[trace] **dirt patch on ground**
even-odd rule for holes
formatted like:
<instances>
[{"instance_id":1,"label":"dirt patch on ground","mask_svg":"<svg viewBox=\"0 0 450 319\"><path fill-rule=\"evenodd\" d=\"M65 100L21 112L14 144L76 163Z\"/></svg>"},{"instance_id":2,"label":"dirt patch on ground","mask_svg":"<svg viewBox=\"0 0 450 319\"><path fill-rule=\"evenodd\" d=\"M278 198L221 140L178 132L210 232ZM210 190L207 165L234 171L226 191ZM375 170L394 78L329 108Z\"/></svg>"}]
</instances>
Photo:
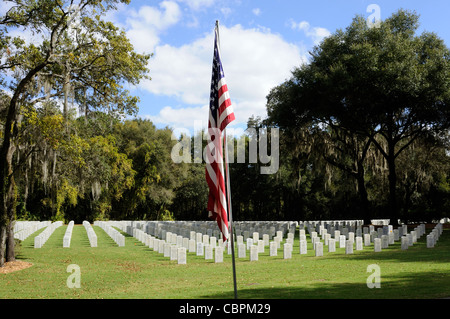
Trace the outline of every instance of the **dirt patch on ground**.
<instances>
[{"instance_id":1,"label":"dirt patch on ground","mask_svg":"<svg viewBox=\"0 0 450 319\"><path fill-rule=\"evenodd\" d=\"M33 265L32 263L16 260L17 261L7 262L4 265L4 267L0 267L0 274L5 274L21 270L31 267Z\"/></svg>"}]
</instances>

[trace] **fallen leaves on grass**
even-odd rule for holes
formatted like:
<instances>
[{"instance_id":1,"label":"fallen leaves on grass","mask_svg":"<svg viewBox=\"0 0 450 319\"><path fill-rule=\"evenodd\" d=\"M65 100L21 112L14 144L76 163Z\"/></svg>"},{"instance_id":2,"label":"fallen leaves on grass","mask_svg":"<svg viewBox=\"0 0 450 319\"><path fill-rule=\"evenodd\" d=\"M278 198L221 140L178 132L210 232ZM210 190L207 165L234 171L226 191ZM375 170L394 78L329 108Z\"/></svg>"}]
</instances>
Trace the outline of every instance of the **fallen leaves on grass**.
<instances>
[{"instance_id":1,"label":"fallen leaves on grass","mask_svg":"<svg viewBox=\"0 0 450 319\"><path fill-rule=\"evenodd\" d=\"M0 267L0 273L6 274L9 273L25 269L30 267L34 264L31 263L18 260L14 261L4 263L4 267Z\"/></svg>"}]
</instances>

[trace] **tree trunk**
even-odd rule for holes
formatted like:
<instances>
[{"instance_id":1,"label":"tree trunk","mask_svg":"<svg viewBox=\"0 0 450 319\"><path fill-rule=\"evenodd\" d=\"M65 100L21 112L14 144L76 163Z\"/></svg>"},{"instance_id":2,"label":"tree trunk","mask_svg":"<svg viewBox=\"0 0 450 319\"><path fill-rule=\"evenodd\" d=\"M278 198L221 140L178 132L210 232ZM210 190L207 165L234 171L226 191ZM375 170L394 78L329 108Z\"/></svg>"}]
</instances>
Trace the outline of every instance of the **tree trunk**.
<instances>
[{"instance_id":1,"label":"tree trunk","mask_svg":"<svg viewBox=\"0 0 450 319\"><path fill-rule=\"evenodd\" d=\"M67 126L67 122L69 110L69 104L70 84L70 69L69 62L67 59L65 63L64 76L64 82L63 87L64 95L63 112L63 116L66 121Z\"/></svg>"},{"instance_id":2,"label":"tree trunk","mask_svg":"<svg viewBox=\"0 0 450 319\"><path fill-rule=\"evenodd\" d=\"M390 221L390 224L394 226L398 226L398 213L396 193L396 188L397 178L396 174L395 155L395 143L390 142L388 146L389 150L387 161L388 163L389 174L388 176L389 186L388 209Z\"/></svg>"},{"instance_id":3,"label":"tree trunk","mask_svg":"<svg viewBox=\"0 0 450 319\"><path fill-rule=\"evenodd\" d=\"M0 217L0 261L0 267L3 267L5 262L6 242L6 223L0 215Z\"/></svg>"},{"instance_id":4,"label":"tree trunk","mask_svg":"<svg viewBox=\"0 0 450 319\"><path fill-rule=\"evenodd\" d=\"M8 256L10 256L11 252L14 254L14 246L8 241L8 249L6 245L9 231L9 225L14 218L15 198L14 200L15 187L14 178L12 172L12 156L15 150L15 148L10 140L6 141L5 137L0 154L0 228L0 267L4 266L5 256L6 255L6 261L8 261ZM7 255L6 250L9 250Z\"/></svg>"},{"instance_id":5,"label":"tree trunk","mask_svg":"<svg viewBox=\"0 0 450 319\"><path fill-rule=\"evenodd\" d=\"M6 233L6 260L7 262L15 260L15 251L14 230L13 232L15 220L17 199L16 194L16 186L13 171L12 159L16 148L13 142L11 142L7 156L7 171L8 175L7 180L8 185L6 195L5 193L6 214L7 218Z\"/></svg>"},{"instance_id":6,"label":"tree trunk","mask_svg":"<svg viewBox=\"0 0 450 319\"><path fill-rule=\"evenodd\" d=\"M8 262L15 261L15 245L14 232L14 228L15 220L11 220L6 230L6 261Z\"/></svg>"},{"instance_id":7,"label":"tree trunk","mask_svg":"<svg viewBox=\"0 0 450 319\"><path fill-rule=\"evenodd\" d=\"M363 221L364 225L369 225L371 222L370 214L371 216L370 207L370 203L368 199L368 195L367 190L365 186L364 173L364 169L363 164L362 162L358 162L358 173L356 177L357 178L358 188L358 193L360 198L361 206Z\"/></svg>"},{"instance_id":8,"label":"tree trunk","mask_svg":"<svg viewBox=\"0 0 450 319\"><path fill-rule=\"evenodd\" d=\"M6 246L5 248L8 223L14 220L15 210L15 185L13 175L12 157L15 151L13 140L15 135L17 134L17 128L14 127L19 110L19 99L21 95L25 90L27 84L30 83L34 75L35 75L46 66L48 62L45 61L34 68L20 81L10 101L7 114L4 125L3 136L3 141L0 150L0 266L4 266Z\"/></svg>"}]
</instances>

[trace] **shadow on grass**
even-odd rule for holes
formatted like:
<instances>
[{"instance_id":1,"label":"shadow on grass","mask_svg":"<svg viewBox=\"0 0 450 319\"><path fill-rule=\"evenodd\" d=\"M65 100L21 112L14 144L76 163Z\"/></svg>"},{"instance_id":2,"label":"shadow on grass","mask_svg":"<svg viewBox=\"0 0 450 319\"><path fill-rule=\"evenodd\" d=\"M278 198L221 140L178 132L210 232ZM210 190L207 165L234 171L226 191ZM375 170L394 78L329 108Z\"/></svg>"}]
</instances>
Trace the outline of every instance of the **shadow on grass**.
<instances>
[{"instance_id":1,"label":"shadow on grass","mask_svg":"<svg viewBox=\"0 0 450 319\"><path fill-rule=\"evenodd\" d=\"M366 250L357 254L347 255L348 258L354 260L361 260L368 259L378 261L414 262L421 261L419 262L442 263L450 263L450 230L444 230L444 231L434 248L427 248L426 243L426 235L422 236L419 240L406 250L401 250L400 244L398 241L395 245L376 253L375 252Z\"/></svg>"},{"instance_id":2,"label":"shadow on grass","mask_svg":"<svg viewBox=\"0 0 450 319\"><path fill-rule=\"evenodd\" d=\"M447 272L428 272L414 273L411 272L388 276L381 276L380 288L369 288L366 282L350 283L340 283L320 282L302 287L290 287L258 288L255 283L251 287L240 287L238 282L238 298L241 299L427 299L446 298L450 297L450 274ZM233 290L226 292L207 295L202 296L201 298L221 299L230 299L234 298Z\"/></svg>"},{"instance_id":3,"label":"shadow on grass","mask_svg":"<svg viewBox=\"0 0 450 319\"><path fill-rule=\"evenodd\" d=\"M380 263L381 267L381 288L368 288L366 280L372 274L368 272L361 282L357 282L352 278L348 278L348 282L332 282L326 279L316 282L295 283L281 288L281 280L286 278L280 278L280 284L276 283L273 288L263 287L265 282L251 283L239 287L239 273L238 277L238 298L243 299L417 299L450 298L450 230L445 230L434 248L426 248L426 236L422 238L407 250L401 250L399 243L376 253L372 250L359 251L349 255L332 253L320 258L329 259L344 259L350 261L362 261L367 260L375 264ZM415 261L422 265L414 271L410 270L413 266L404 271L399 271L393 274L383 274L383 267L396 263L414 263ZM205 295L201 298L233 298L233 292L228 291L211 295ZM428 267L432 268L434 264L439 264L438 270L430 271Z\"/></svg>"}]
</instances>

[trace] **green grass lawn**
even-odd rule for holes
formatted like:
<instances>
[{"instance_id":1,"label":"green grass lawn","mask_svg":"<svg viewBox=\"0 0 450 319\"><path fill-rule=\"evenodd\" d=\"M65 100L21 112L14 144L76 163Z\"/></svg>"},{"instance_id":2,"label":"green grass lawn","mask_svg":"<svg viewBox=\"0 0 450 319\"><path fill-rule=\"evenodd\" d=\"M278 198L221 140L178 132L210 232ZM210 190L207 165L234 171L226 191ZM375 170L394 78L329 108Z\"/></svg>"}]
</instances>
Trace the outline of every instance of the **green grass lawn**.
<instances>
[{"instance_id":1,"label":"green grass lawn","mask_svg":"<svg viewBox=\"0 0 450 319\"><path fill-rule=\"evenodd\" d=\"M126 235L126 247L118 247L101 228L93 226L98 238L98 247L90 248L85 228L75 224L70 248L61 247L67 225L57 228L42 249L33 249L34 237L39 231L24 241L18 251L17 259L33 263L33 267L7 274L0 274L0 298L107 298L144 298L175 299L234 298L231 255L224 254L224 262L215 264L213 260L207 260L192 253L187 253L187 265L181 265L143 245L134 238ZM426 235L406 251L401 251L399 241L380 252L374 253L373 245L346 256L344 248L337 248L335 253L329 253L324 245L324 257L315 257L308 235L308 255L300 255L298 237L295 238L292 259L284 260L282 249L278 250L278 257L270 257L268 246L258 260L250 262L248 253L245 259L236 258L238 297L267 299L350 298L439 298L450 297L450 230L445 230L435 248L426 248ZM66 272L69 264L78 264L81 272L81 288L68 288L66 282L71 273ZM379 265L381 273L381 288L368 288L366 282L371 273L366 271L370 264Z\"/></svg>"}]
</instances>

